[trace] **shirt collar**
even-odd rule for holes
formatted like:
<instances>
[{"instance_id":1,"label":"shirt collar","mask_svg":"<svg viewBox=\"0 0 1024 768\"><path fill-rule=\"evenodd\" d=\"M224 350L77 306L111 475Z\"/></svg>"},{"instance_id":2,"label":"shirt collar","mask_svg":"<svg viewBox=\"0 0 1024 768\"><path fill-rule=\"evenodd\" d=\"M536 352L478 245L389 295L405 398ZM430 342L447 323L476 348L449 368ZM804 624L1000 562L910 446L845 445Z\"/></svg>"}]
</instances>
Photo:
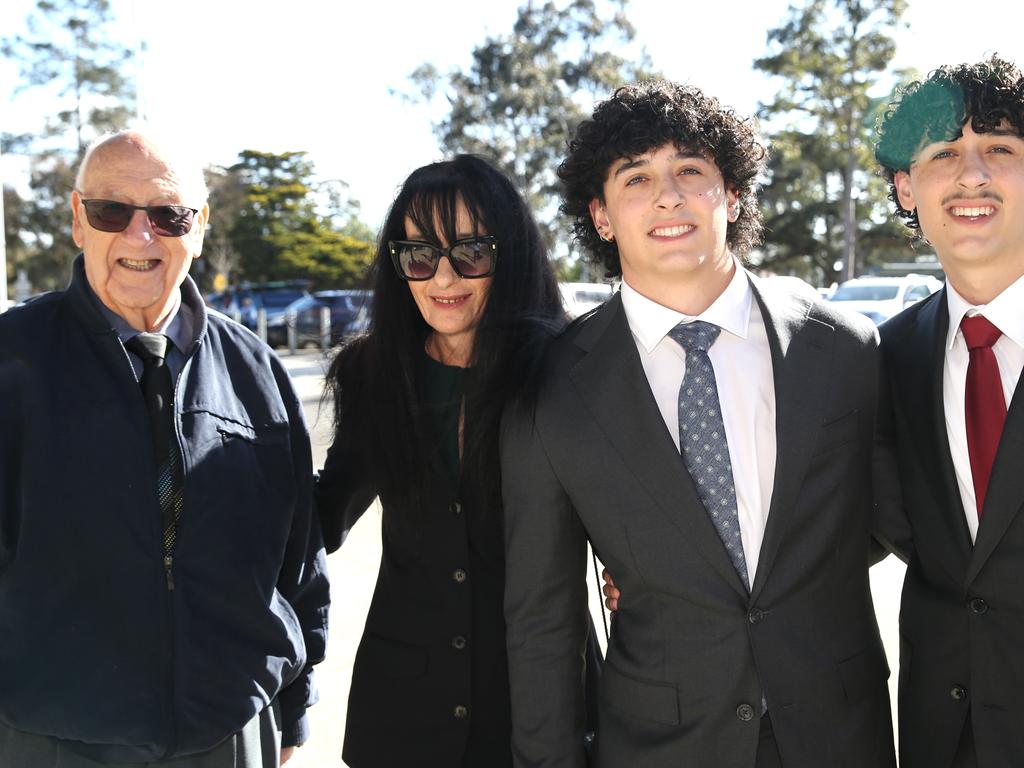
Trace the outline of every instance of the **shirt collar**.
<instances>
[{"instance_id":1,"label":"shirt collar","mask_svg":"<svg viewBox=\"0 0 1024 768\"><path fill-rule=\"evenodd\" d=\"M178 290L176 305L165 322L152 332L166 335L171 343L180 351L184 353L188 348L192 340L193 324L192 310L182 303L180 292ZM104 304L88 286L101 312L110 324L111 328L116 331L123 344L140 333L123 318Z\"/></svg>"},{"instance_id":2,"label":"shirt collar","mask_svg":"<svg viewBox=\"0 0 1024 768\"><path fill-rule=\"evenodd\" d=\"M697 316L688 315L666 307L646 297L634 289L623 278L621 290L623 306L630 329L648 353L679 323L700 320L713 324L741 339L747 338L752 298L752 291L746 273L736 261L734 273L726 288L704 312Z\"/></svg>"},{"instance_id":3,"label":"shirt collar","mask_svg":"<svg viewBox=\"0 0 1024 768\"><path fill-rule=\"evenodd\" d=\"M1024 303L1024 275L1015 281L989 303L975 306L958 293L947 279L946 284L947 306L950 321L947 333L947 348L951 350L964 315L980 314L990 321L1019 347L1024 347L1024 314L1019 310Z\"/></svg>"}]
</instances>

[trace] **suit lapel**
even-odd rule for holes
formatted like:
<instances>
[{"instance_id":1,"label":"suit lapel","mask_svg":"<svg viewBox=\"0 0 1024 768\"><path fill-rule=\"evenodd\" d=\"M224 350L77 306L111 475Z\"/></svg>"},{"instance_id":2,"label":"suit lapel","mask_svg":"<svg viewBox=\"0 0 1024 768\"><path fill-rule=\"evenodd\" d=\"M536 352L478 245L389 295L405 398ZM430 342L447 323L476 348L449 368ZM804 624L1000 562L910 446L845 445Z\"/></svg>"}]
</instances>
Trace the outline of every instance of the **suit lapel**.
<instances>
[{"instance_id":1,"label":"suit lapel","mask_svg":"<svg viewBox=\"0 0 1024 768\"><path fill-rule=\"evenodd\" d=\"M1024 457L1024 389L1020 377L1009 407L989 485L973 552L968 569L965 586L969 585L975 578L1000 541L1003 535L1024 504L1024 474L1020 471Z\"/></svg>"},{"instance_id":2,"label":"suit lapel","mask_svg":"<svg viewBox=\"0 0 1024 768\"><path fill-rule=\"evenodd\" d=\"M587 354L571 369L570 378L587 408L623 462L647 491L665 516L700 553L709 564L746 600L747 592L710 521L677 449L666 427L649 386L621 302L621 297L617 294L585 325L576 342Z\"/></svg>"},{"instance_id":3,"label":"suit lapel","mask_svg":"<svg viewBox=\"0 0 1024 768\"><path fill-rule=\"evenodd\" d=\"M773 488L765 532L752 591L752 599L756 600L764 586L792 517L792 511L804 480L819 429L823 420L829 389L827 382L834 340L834 328L809 316L809 302L789 294L774 296L764 289L760 280L751 278L754 294L763 317L771 352L776 405L776 436L777 454Z\"/></svg>"},{"instance_id":4,"label":"suit lapel","mask_svg":"<svg viewBox=\"0 0 1024 768\"><path fill-rule=\"evenodd\" d=\"M939 551L938 560L957 583L961 580L970 556L970 538L949 445L945 419L943 388L945 348L949 322L945 288L927 302L903 336L892 340L886 358L898 390L896 409L904 409L914 441L914 450L918 452L929 482L928 489L904 489L908 491L931 493L938 513L935 523L947 534L941 535L929 525L923 529L920 524L913 531L914 540L926 540Z\"/></svg>"}]
</instances>

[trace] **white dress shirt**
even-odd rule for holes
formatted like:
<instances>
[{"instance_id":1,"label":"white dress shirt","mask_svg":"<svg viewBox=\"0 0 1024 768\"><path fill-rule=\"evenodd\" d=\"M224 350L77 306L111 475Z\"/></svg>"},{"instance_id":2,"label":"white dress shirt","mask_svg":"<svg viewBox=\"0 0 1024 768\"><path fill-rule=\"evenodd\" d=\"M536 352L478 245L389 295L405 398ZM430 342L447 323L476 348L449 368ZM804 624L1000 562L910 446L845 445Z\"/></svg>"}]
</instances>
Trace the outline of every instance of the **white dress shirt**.
<instances>
[{"instance_id":1,"label":"white dress shirt","mask_svg":"<svg viewBox=\"0 0 1024 768\"><path fill-rule=\"evenodd\" d=\"M737 263L734 276L725 290L706 311L695 317L683 314L652 301L633 289L623 279L621 291L623 306L650 387L667 428L678 449L678 396L685 370L685 353L681 346L666 334L679 323L701 320L718 326L723 330L708 352L715 374L735 487L740 531L750 583L754 582L772 494L776 460L775 397L771 354L763 319L744 270Z\"/></svg>"},{"instance_id":2,"label":"white dress shirt","mask_svg":"<svg viewBox=\"0 0 1024 768\"><path fill-rule=\"evenodd\" d=\"M968 527L972 541L976 540L979 521L966 435L965 402L969 351L960 328L962 317L981 314L1004 333L992 347L998 365L1005 403L1008 408L1024 365L1024 313L1020 309L1024 302L1024 277L1020 277L987 305L973 306L957 292L947 280L946 287L949 324L944 361L943 384L943 402L948 441Z\"/></svg>"}]
</instances>

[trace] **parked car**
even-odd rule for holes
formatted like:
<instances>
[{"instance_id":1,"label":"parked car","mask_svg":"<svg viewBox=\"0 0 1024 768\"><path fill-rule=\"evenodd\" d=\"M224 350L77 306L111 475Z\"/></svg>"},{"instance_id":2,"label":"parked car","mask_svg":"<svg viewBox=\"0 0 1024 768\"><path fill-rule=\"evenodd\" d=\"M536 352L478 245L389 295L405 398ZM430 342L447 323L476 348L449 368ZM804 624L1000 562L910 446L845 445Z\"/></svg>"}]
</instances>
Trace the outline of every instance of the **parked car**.
<instances>
[{"instance_id":1,"label":"parked car","mask_svg":"<svg viewBox=\"0 0 1024 768\"><path fill-rule=\"evenodd\" d=\"M349 327L362 309L369 307L372 302L372 291L353 289L318 291L311 295L307 294L288 305L283 312L268 319L267 327L268 343L272 346L284 346L288 344L288 321L294 316L297 346L319 345L321 341L322 309L328 307L330 315L330 344L336 344L350 334Z\"/></svg>"},{"instance_id":2,"label":"parked car","mask_svg":"<svg viewBox=\"0 0 1024 768\"><path fill-rule=\"evenodd\" d=\"M839 304L845 309L865 315L878 325L901 311L908 306L927 297L942 288L942 282L930 275L911 274L901 277L864 277L852 279L840 284L830 300Z\"/></svg>"},{"instance_id":3,"label":"parked car","mask_svg":"<svg viewBox=\"0 0 1024 768\"><path fill-rule=\"evenodd\" d=\"M208 296L206 301L209 306L230 316L235 317L244 325L253 331L257 331L258 313L261 308L265 310L269 328L272 321L283 314L288 306L299 299L309 295L308 290L310 282L306 280L278 281L259 284L244 284L238 287L230 288L221 293Z\"/></svg>"},{"instance_id":4,"label":"parked car","mask_svg":"<svg viewBox=\"0 0 1024 768\"><path fill-rule=\"evenodd\" d=\"M601 305L612 296L612 285L605 283L586 283L574 282L559 284L565 309L570 318L575 318Z\"/></svg>"}]
</instances>

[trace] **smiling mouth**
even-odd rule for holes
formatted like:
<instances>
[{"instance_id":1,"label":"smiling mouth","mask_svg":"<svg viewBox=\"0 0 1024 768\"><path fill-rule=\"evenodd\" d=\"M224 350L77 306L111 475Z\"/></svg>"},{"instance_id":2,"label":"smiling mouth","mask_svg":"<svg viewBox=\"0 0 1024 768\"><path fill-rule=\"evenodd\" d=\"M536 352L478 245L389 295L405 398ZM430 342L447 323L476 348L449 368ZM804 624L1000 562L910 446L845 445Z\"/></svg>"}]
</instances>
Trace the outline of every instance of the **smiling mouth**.
<instances>
[{"instance_id":1,"label":"smiling mouth","mask_svg":"<svg viewBox=\"0 0 1024 768\"><path fill-rule=\"evenodd\" d=\"M995 212L995 208L991 206L971 207L959 206L955 206L950 209L951 214L958 217L974 218L976 217L993 215Z\"/></svg>"},{"instance_id":2,"label":"smiling mouth","mask_svg":"<svg viewBox=\"0 0 1024 768\"><path fill-rule=\"evenodd\" d=\"M656 228L650 231L650 235L658 237L677 237L685 234L695 229L695 225L680 225L669 227Z\"/></svg>"},{"instance_id":3,"label":"smiling mouth","mask_svg":"<svg viewBox=\"0 0 1024 768\"><path fill-rule=\"evenodd\" d=\"M132 260L123 258L118 260L118 262L121 266L134 271L145 272L155 268L159 264L159 260Z\"/></svg>"},{"instance_id":4,"label":"smiling mouth","mask_svg":"<svg viewBox=\"0 0 1024 768\"><path fill-rule=\"evenodd\" d=\"M462 296L458 297L432 297L433 301L446 306L451 306L463 303L467 300L468 296Z\"/></svg>"}]
</instances>

